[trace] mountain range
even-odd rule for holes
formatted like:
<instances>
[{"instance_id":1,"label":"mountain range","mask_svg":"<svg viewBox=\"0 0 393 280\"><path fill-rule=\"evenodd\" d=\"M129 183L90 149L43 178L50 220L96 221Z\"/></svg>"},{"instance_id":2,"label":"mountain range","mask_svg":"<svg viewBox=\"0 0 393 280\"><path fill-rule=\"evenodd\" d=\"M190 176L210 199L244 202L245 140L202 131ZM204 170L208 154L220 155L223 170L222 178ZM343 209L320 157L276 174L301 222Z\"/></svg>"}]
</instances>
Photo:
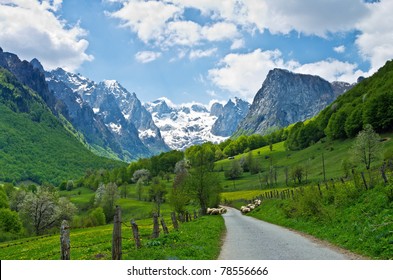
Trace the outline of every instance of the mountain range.
<instances>
[{"instance_id":1,"label":"mountain range","mask_svg":"<svg viewBox=\"0 0 393 280\"><path fill-rule=\"evenodd\" d=\"M238 98L228 100L226 104L216 102L210 107L196 103L176 105L166 98L161 98L155 101L142 104L135 93L127 91L119 82L113 80L93 81L79 74L68 72L60 68L47 72L36 58L29 62L20 60L15 54L0 51L0 66L12 72L19 81L38 93L56 117L60 119L64 117L84 145L98 155L129 162L143 157L147 157L174 149L183 150L193 145L209 141L217 143L229 137L255 133L266 134L278 128L313 117L332 102L341 94L353 86L347 83L339 82L331 83L317 76L298 74L282 69L274 69L270 71L251 104Z\"/></svg>"}]
</instances>

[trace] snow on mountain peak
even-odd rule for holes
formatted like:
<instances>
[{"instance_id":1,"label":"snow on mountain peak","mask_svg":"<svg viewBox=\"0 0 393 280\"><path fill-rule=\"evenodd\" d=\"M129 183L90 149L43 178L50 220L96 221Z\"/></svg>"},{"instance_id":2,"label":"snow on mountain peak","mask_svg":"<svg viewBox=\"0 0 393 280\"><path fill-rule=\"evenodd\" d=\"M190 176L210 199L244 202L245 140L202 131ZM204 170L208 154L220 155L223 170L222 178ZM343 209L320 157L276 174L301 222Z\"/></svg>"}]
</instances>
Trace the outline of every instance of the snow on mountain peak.
<instances>
[{"instance_id":1,"label":"snow on mountain peak","mask_svg":"<svg viewBox=\"0 0 393 280\"><path fill-rule=\"evenodd\" d=\"M119 86L118 82L115 80L104 80L103 82L107 88L115 88Z\"/></svg>"},{"instance_id":2,"label":"snow on mountain peak","mask_svg":"<svg viewBox=\"0 0 393 280\"><path fill-rule=\"evenodd\" d=\"M152 102L146 103L145 106L149 112L151 112L155 124L160 128L162 137L170 148L178 150L183 150L193 145L203 143L209 141L216 143L226 140L226 137L215 136L209 131L218 117L211 116L209 111L205 105L195 102L178 105L173 104L168 98L161 98L160 99Z\"/></svg>"}]
</instances>

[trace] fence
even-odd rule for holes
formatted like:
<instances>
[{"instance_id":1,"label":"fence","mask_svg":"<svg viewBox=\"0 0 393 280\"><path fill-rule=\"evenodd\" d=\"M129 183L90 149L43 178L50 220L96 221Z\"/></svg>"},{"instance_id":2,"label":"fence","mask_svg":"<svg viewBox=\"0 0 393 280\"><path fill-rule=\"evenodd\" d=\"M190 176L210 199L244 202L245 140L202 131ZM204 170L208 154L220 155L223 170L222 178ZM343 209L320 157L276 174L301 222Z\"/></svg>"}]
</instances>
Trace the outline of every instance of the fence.
<instances>
[{"instance_id":1,"label":"fence","mask_svg":"<svg viewBox=\"0 0 393 280\"><path fill-rule=\"evenodd\" d=\"M355 186L359 188L363 188L367 191L377 184L382 183L386 185L390 182L389 177L393 177L393 171L387 172L387 166L384 164L380 169L368 172L368 175L363 172L357 173L352 169L352 178L349 178L349 180L353 180ZM282 191L275 190L267 191L250 201L250 203L256 199L294 199L297 194L301 194L305 191L303 187L297 187L299 188L280 190ZM323 182L319 182L315 188L318 188L318 191L321 196L323 195L322 189L328 190L336 188L336 183L345 183L344 177L336 180L332 178ZM393 188L390 194L393 198ZM389 169L393 170L390 166Z\"/></svg>"},{"instance_id":2,"label":"fence","mask_svg":"<svg viewBox=\"0 0 393 280\"><path fill-rule=\"evenodd\" d=\"M112 236L112 244L111 248L112 256L112 260L122 260L122 243L124 238L122 236L122 225L132 228L131 229L136 249L140 249L143 247L141 240L138 226L134 220L130 220L130 226L123 222L121 218L121 208L116 205ZM70 260L71 253L71 249L76 249L81 247L71 247L70 232L70 228L67 221L64 220L61 225L60 232L60 243L61 245L60 260ZM165 235L170 233L163 217L159 217L155 212L153 215L153 228L151 238L154 239L159 237L160 233L160 224ZM192 220L192 216L188 211L184 215L180 214L177 218L175 213L171 212L171 219L173 224L173 228L176 232L179 228L179 224L178 221L183 222L188 222ZM87 247L109 242L107 240L96 244L84 246L82 247ZM194 219L198 218L197 212L194 210Z\"/></svg>"}]
</instances>

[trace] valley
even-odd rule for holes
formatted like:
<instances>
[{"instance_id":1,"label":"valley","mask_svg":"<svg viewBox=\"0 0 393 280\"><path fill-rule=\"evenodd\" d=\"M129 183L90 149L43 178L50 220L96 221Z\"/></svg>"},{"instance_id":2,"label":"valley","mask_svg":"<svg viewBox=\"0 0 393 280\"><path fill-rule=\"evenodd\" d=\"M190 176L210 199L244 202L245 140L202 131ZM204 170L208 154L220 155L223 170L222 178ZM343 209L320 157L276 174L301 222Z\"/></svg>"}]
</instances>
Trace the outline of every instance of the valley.
<instances>
[{"instance_id":1,"label":"valley","mask_svg":"<svg viewBox=\"0 0 393 280\"><path fill-rule=\"evenodd\" d=\"M393 165L392 104L393 62L389 61L374 75L354 85L330 83L316 76L298 74L278 69L271 71L251 105L237 98L224 104L215 103L210 109L195 103L178 106L165 97L143 105L136 96L112 79L97 83L82 76L60 69L46 73L38 61L21 61L16 55L0 51L0 94L0 216L0 259L58 259L58 230L62 220L69 220L71 228L72 259L111 259L111 235L116 205L122 210L122 233L125 237L123 259L218 259L226 226L222 216L206 215L208 208L223 205L239 209L255 198L263 199L262 205L247 215L307 233L370 259L392 259L392 185ZM155 213L167 222L169 233L154 229L152 217ZM141 248L136 247L131 232L131 219L140 226ZM177 230L172 215L181 226Z\"/></svg>"}]
</instances>

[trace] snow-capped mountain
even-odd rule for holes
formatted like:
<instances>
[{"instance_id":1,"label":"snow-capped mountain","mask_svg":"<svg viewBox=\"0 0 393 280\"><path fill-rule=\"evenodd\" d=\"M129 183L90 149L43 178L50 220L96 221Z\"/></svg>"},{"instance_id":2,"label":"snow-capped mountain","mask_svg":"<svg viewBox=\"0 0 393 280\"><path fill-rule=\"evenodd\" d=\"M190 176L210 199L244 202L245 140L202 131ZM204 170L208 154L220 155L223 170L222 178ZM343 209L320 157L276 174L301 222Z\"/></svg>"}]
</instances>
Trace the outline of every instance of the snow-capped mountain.
<instances>
[{"instance_id":1,"label":"snow-capped mountain","mask_svg":"<svg viewBox=\"0 0 393 280\"><path fill-rule=\"evenodd\" d=\"M124 157L119 157L128 160L135 159L170 150L162 138L159 130L154 123L150 114L141 104L141 103L134 93L129 92L116 81L108 80L98 83L98 84L78 74L67 72L60 68L55 70L47 73L47 81L50 85L54 81L61 82L71 90L73 94L79 96L77 99L80 104L88 104L91 108L96 116L102 119L106 126L111 132L125 153Z\"/></svg>"},{"instance_id":2,"label":"snow-capped mountain","mask_svg":"<svg viewBox=\"0 0 393 280\"><path fill-rule=\"evenodd\" d=\"M178 150L183 150L193 145L204 143L208 141L215 143L223 141L228 138L226 137L217 136L211 133L211 129L218 117L211 115L209 110L203 105L194 103L195 104L175 105L167 98L161 98L155 101L147 103L144 105L151 114L156 125L160 128L162 136L170 148Z\"/></svg>"}]
</instances>

